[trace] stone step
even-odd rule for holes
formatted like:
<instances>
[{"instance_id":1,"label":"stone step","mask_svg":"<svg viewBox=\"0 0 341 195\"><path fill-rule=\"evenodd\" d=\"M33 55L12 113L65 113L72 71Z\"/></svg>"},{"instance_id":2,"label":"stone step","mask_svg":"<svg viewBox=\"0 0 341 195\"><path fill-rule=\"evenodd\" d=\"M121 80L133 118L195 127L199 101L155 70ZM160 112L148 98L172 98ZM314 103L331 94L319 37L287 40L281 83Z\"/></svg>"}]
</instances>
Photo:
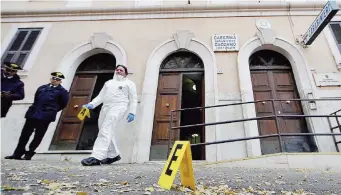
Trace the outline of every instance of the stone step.
<instances>
[{"instance_id":1,"label":"stone step","mask_svg":"<svg viewBox=\"0 0 341 195\"><path fill-rule=\"evenodd\" d=\"M341 153L336 152L326 153L282 153L266 155L259 156L239 159L234 159L215 162L208 162L202 163L196 166L204 166L227 167L236 167L259 168L282 168L305 169L317 169L328 170L341 171Z\"/></svg>"},{"instance_id":2,"label":"stone step","mask_svg":"<svg viewBox=\"0 0 341 195\"><path fill-rule=\"evenodd\" d=\"M227 167L234 167L257 168L277 168L312 169L335 170L341 172L341 153L333 152L335 153L282 153L265 155L245 158L225 160L215 162L199 161L193 161L193 167L204 166ZM54 152L43 153L39 153L34 156L33 160L54 161L62 161L79 162L83 159L89 157L92 151L82 151L72 152L68 151L58 152L52 151ZM159 161L153 161L145 162L145 164L160 164L164 165L166 162L164 159ZM127 163L132 163L126 159L122 158L122 160L116 163L120 164Z\"/></svg>"},{"instance_id":3,"label":"stone step","mask_svg":"<svg viewBox=\"0 0 341 195\"><path fill-rule=\"evenodd\" d=\"M80 150L82 151L51 151L44 153L37 153L32 159L36 160L53 161L62 161L79 162L83 159L89 157L92 151L90 149L89 151L85 150Z\"/></svg>"}]
</instances>

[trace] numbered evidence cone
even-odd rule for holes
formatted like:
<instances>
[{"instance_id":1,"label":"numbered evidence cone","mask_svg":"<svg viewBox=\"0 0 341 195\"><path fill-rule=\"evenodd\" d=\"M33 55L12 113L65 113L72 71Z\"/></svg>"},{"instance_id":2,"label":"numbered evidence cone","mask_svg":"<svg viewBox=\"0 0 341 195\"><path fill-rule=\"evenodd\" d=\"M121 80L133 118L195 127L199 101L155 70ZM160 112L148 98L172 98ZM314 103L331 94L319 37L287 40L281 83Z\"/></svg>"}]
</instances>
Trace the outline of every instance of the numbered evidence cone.
<instances>
[{"instance_id":1,"label":"numbered evidence cone","mask_svg":"<svg viewBox=\"0 0 341 195\"><path fill-rule=\"evenodd\" d=\"M78 115L77 116L80 120L84 120L85 117L88 116L86 117L90 118L90 110L87 108L82 108Z\"/></svg>"}]
</instances>

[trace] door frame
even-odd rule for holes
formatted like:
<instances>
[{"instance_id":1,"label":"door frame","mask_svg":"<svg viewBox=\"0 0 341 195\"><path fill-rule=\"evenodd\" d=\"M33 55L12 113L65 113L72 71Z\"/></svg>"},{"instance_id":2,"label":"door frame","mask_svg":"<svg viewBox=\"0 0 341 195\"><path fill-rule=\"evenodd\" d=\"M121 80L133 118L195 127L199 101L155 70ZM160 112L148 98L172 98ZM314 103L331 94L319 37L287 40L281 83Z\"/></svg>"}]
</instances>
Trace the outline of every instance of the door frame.
<instances>
[{"instance_id":1,"label":"door frame","mask_svg":"<svg viewBox=\"0 0 341 195\"><path fill-rule=\"evenodd\" d=\"M165 69L167 70L161 69L159 72L159 81L160 79L160 75L163 73L178 73L180 77L180 86L179 99L180 97L179 105L180 103L179 107L181 110L182 100L182 85L184 73L185 75L194 74L200 74L202 78L201 80L202 82L202 95L201 93L202 98L201 107L205 107L205 71L202 69ZM155 110L159 108L155 107L159 104L157 104L158 99L157 99L159 91L159 83L158 81L157 96L155 102L154 114L153 119L155 125L155 120L156 120L155 116L156 112ZM202 153L202 159L205 160L206 158L206 153L205 146L203 146ZM205 126L203 126L202 133L204 142L206 141L206 137ZM182 124L181 123L181 112L179 112L178 119L178 125ZM203 114L202 123L205 123L205 109L203 109ZM180 137L180 129L177 133L176 138L179 139ZM151 137L153 136L154 130L154 126L153 129ZM153 141L152 140L151 145L152 146L153 145ZM173 140L171 140L171 143L173 143ZM168 138L171 139L171 138L172 137Z\"/></svg>"},{"instance_id":2,"label":"door frame","mask_svg":"<svg viewBox=\"0 0 341 195\"><path fill-rule=\"evenodd\" d=\"M174 36L170 39L165 41L156 47L149 56L145 71L140 103L139 112L139 118L137 126L144 127L138 134L135 139L136 141L134 145L133 153L134 159L131 161L141 163L149 161L151 141L153 125L153 120L155 108L155 103L160 66L165 58L180 49L184 49L195 54L202 59L204 65L205 81L205 106L212 106L218 104L217 68L215 55L212 49L202 41L193 38L194 33L187 31L179 31L172 35ZM209 161L216 161L218 156L222 156L218 145L211 145L206 147L206 159ZM221 132L219 126L208 126L206 129L206 141L208 142L216 140L216 136ZM214 122L219 120L219 109L208 109L205 114L205 122Z\"/></svg>"},{"instance_id":3,"label":"door frame","mask_svg":"<svg viewBox=\"0 0 341 195\"><path fill-rule=\"evenodd\" d=\"M101 53L109 53L115 56L116 61L115 65L122 64L126 65L129 70L129 66L130 67L127 63L127 56L125 51L123 47L110 38L106 33L95 33L87 39L85 39L76 46L69 49L68 53L65 54L62 59L57 66L56 71L63 72L66 78L64 80L62 85L66 90L70 90L72 82L74 78L77 69L82 62L89 57L96 54ZM39 152L46 152L50 150L51 142L55 133L57 127L57 123L51 123L40 146L37 150ZM61 115L60 111L56 116L56 122L60 119ZM77 150L69 150L75 152Z\"/></svg>"},{"instance_id":4,"label":"door frame","mask_svg":"<svg viewBox=\"0 0 341 195\"><path fill-rule=\"evenodd\" d=\"M202 78L202 107L205 107L205 89L206 91L205 86L205 73L203 73ZM206 147L204 144L202 147L202 159L205 160L206 160ZM203 142L206 142L206 126L204 126L202 127L203 139L204 137ZM205 112L206 114L206 109L202 109L202 118L204 124L206 120Z\"/></svg>"},{"instance_id":5,"label":"door frame","mask_svg":"<svg viewBox=\"0 0 341 195\"><path fill-rule=\"evenodd\" d=\"M239 86L240 84L241 98L242 102L250 102L254 101L249 65L249 57L257 51L264 49L273 50L279 52L288 59L291 65L296 84L300 98L309 98L309 94L314 98L319 98L308 63L300 49L293 43L281 37L274 36L275 32L271 37L266 37L267 40L274 40L270 43L265 44L263 36L258 33L258 36L250 39L243 44L239 51L237 60L238 64ZM325 133L329 126L320 118L308 118L307 121L308 131L315 133ZM326 152L335 151L335 146L328 143L332 143L332 137L326 137L320 136L314 138L319 152ZM246 141L247 154L249 157L254 156L261 156L260 142L257 139ZM245 135L246 137L259 136L257 121L250 121L247 123L243 123ZM255 106L251 104L242 106L243 114L243 118L251 118L256 117ZM302 104L303 112L306 115L311 115L318 114L319 110L319 105L317 102L317 110L312 110L307 102Z\"/></svg>"},{"instance_id":6,"label":"door frame","mask_svg":"<svg viewBox=\"0 0 341 195\"><path fill-rule=\"evenodd\" d=\"M281 99L278 96L277 89L275 88L275 84L274 73L282 72L290 74L290 77L292 77L293 85L295 93L298 97L293 97L293 99L299 99L300 97L298 91L296 82L294 77L293 72L291 67L279 66L254 66L250 65L250 75L252 76L253 73L262 72L266 73L269 83L268 83L270 86L272 99ZM274 101L276 102L268 102L272 104L274 103L273 107L275 110L272 109L272 112L279 111L283 110L282 109L282 108L279 101ZM279 122L278 126L275 126L276 130L276 134L279 128L281 133L285 133L285 131L281 125L281 120L283 124L283 118L279 118ZM307 129L308 129L306 118L300 118L304 124L300 124L304 126L302 130ZM281 143L280 140L277 136L275 140L279 142L279 147L285 148L285 143L283 139ZM299 109L302 115L303 113L304 115L302 103L298 102ZM259 135L262 135L262 129L259 125L258 128ZM258 114L257 111L256 104L254 104L255 106L256 114ZM266 155L263 152L262 153L262 155ZM261 150L263 149L261 144ZM275 123L277 123L274 118ZM303 132L301 133L305 133L307 132ZM294 104L291 105L294 106Z\"/></svg>"},{"instance_id":7,"label":"door frame","mask_svg":"<svg viewBox=\"0 0 341 195\"><path fill-rule=\"evenodd\" d=\"M182 80L184 75L197 74L202 73L200 74L202 78L201 79L202 84L201 88L202 91L201 96L202 100L201 103L201 107L205 107L205 72L202 70L200 69L196 71L183 71L179 74L181 74L181 78ZM202 160L205 160L206 158L206 153L205 146L202 146ZM205 126L203 126L202 129L203 142L207 141L206 140L206 135ZM202 123L205 123L205 109L201 109L202 111ZM182 93L181 95L181 102L182 100ZM180 122L181 124L181 121Z\"/></svg>"}]
</instances>

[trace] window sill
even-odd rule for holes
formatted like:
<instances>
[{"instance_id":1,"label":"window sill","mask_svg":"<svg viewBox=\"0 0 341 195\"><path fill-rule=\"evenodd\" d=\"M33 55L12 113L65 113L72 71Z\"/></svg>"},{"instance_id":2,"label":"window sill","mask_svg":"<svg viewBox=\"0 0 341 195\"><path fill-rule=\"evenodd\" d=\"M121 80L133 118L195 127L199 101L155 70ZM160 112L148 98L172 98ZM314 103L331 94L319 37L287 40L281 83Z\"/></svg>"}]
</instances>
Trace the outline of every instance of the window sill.
<instances>
[{"instance_id":1,"label":"window sill","mask_svg":"<svg viewBox=\"0 0 341 195\"><path fill-rule=\"evenodd\" d=\"M13 105L22 105L29 104L33 104L33 99L23 99L25 100L21 100L13 101Z\"/></svg>"},{"instance_id":2,"label":"window sill","mask_svg":"<svg viewBox=\"0 0 341 195\"><path fill-rule=\"evenodd\" d=\"M24 70L19 70L17 73L17 75L21 78L27 77L28 75L28 71Z\"/></svg>"}]
</instances>

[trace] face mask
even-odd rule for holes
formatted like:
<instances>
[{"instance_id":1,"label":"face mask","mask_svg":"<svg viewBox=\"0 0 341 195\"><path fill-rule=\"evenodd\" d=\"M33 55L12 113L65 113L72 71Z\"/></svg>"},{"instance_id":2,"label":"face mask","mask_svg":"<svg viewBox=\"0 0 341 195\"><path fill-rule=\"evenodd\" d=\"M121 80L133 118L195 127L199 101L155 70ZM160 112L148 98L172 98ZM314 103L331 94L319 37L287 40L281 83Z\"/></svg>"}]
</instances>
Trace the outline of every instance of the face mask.
<instances>
[{"instance_id":1,"label":"face mask","mask_svg":"<svg viewBox=\"0 0 341 195\"><path fill-rule=\"evenodd\" d=\"M115 74L114 78L119 81L123 80L125 77L116 73Z\"/></svg>"}]
</instances>

